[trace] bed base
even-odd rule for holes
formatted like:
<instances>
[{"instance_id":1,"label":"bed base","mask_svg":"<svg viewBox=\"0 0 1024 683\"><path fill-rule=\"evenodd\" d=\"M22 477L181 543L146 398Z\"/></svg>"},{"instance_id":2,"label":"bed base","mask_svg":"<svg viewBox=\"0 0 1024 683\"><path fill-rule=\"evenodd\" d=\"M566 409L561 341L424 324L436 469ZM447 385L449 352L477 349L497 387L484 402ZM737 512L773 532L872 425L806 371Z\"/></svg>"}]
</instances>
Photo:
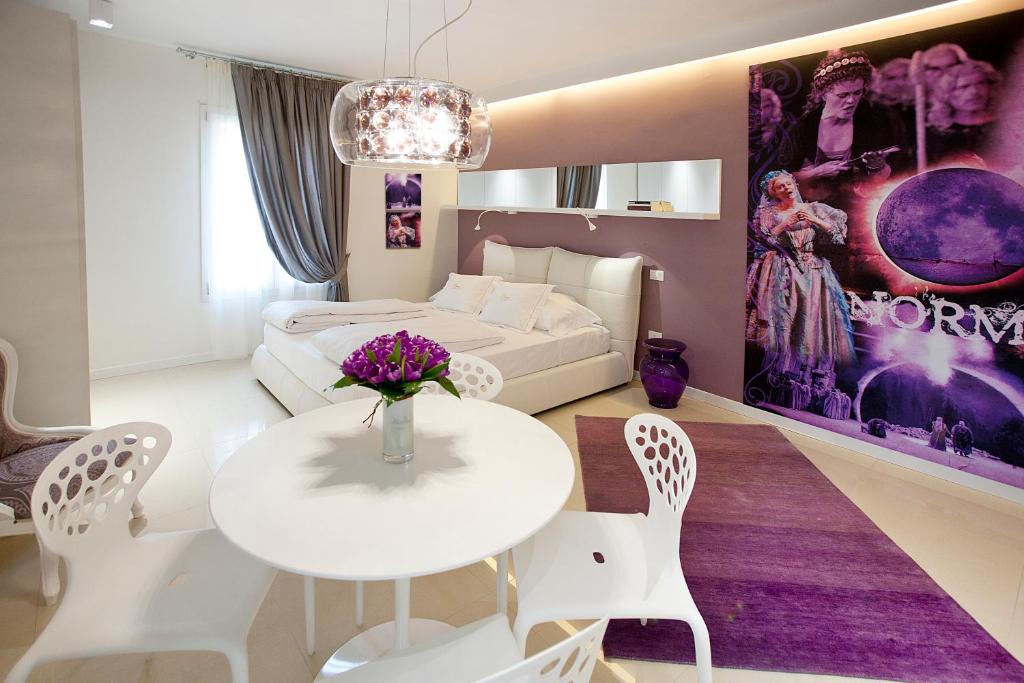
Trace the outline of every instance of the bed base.
<instances>
[{"instance_id":1,"label":"bed base","mask_svg":"<svg viewBox=\"0 0 1024 683\"><path fill-rule=\"evenodd\" d=\"M529 414L534 414L624 384L631 379L624 357L618 351L604 354L505 381L501 393L494 401ZM333 404L323 392L314 391L300 380L263 345L259 345L252 357L251 367L258 380L274 395L289 412L295 415Z\"/></svg>"}]
</instances>

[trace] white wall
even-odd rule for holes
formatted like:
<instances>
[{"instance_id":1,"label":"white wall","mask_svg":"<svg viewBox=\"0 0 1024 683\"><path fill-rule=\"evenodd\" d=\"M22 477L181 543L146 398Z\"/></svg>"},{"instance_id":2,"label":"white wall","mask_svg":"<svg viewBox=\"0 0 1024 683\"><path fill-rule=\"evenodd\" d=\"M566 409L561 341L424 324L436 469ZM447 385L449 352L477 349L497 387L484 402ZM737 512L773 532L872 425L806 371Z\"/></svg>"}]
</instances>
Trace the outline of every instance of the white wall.
<instances>
[{"instance_id":1,"label":"white wall","mask_svg":"<svg viewBox=\"0 0 1024 683\"><path fill-rule=\"evenodd\" d=\"M88 271L90 362L94 373L109 374L207 359L211 349L206 312L201 300L199 178L199 102L206 96L206 72L203 60L188 61L169 48L120 39L89 31L80 31L80 44L86 238Z\"/></svg>"},{"instance_id":2,"label":"white wall","mask_svg":"<svg viewBox=\"0 0 1024 683\"><path fill-rule=\"evenodd\" d=\"M82 168L76 28L67 15L5 0L0 1L0 203L0 335L14 346L19 355L20 375L14 403L14 415L25 423L42 426L89 423L88 351L82 204Z\"/></svg>"},{"instance_id":3,"label":"white wall","mask_svg":"<svg viewBox=\"0 0 1024 683\"><path fill-rule=\"evenodd\" d=\"M85 220L89 281L89 331L91 364L94 378L208 360L212 351L208 318L201 296L200 209L200 139L199 106L206 96L206 72L204 60L187 60L170 48L121 39L86 30L79 33L82 80L82 114L85 172ZM352 174L349 212L350 291L353 298L396 297L420 300L441 287L448 272L455 270L457 243L455 228L439 233L437 228L440 205L456 203L455 172L425 174L423 195L424 243L418 250L384 250L383 174L356 168Z\"/></svg>"},{"instance_id":4,"label":"white wall","mask_svg":"<svg viewBox=\"0 0 1024 683\"><path fill-rule=\"evenodd\" d=\"M450 220L442 220L440 207L445 204L456 205L458 192L457 172L453 170L424 172L422 189L422 246L418 249L385 249L384 171L354 167L350 176L348 234L347 250L350 254L349 271L350 296L353 300L393 297L422 302L443 286L449 273L457 271L457 224L452 209Z\"/></svg>"}]
</instances>

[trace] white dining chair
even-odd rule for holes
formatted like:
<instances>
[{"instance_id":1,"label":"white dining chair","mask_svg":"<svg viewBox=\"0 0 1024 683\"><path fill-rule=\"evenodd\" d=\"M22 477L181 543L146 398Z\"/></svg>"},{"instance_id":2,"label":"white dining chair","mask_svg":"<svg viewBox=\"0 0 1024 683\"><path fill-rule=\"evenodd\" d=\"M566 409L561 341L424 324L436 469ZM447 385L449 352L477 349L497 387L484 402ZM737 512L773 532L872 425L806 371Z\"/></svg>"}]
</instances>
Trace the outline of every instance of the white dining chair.
<instances>
[{"instance_id":1,"label":"white dining chair","mask_svg":"<svg viewBox=\"0 0 1024 683\"><path fill-rule=\"evenodd\" d=\"M527 659L522 655L504 615L493 615L457 629L436 640L390 654L346 672L324 679L333 683L421 683L425 681L443 681L447 683L530 683L536 682L583 683L590 681L608 621L605 617L553 646Z\"/></svg>"},{"instance_id":2,"label":"white dining chair","mask_svg":"<svg viewBox=\"0 0 1024 683\"><path fill-rule=\"evenodd\" d=\"M479 400L490 401L497 397L503 387L503 379L500 371L490 362L475 356L463 353L452 353L449 365L449 377L460 393L460 396ZM313 577L304 577L304 593L307 654L313 654L315 647L315 583ZM508 552L496 558L498 574L497 600L501 611L507 611L508 581ZM363 581L357 581L355 587L355 609L356 625L361 627L364 621L365 599L365 589ZM427 395L450 395L437 382L429 382L421 388L420 393Z\"/></svg>"},{"instance_id":3,"label":"white dining chair","mask_svg":"<svg viewBox=\"0 0 1024 683\"><path fill-rule=\"evenodd\" d=\"M449 378L459 391L462 397L490 401L497 397L503 387L503 378L501 373L493 364L486 360L472 355L463 353L452 353L449 365ZM448 394L439 384L433 381L423 386L420 393L427 394Z\"/></svg>"},{"instance_id":4,"label":"white dining chair","mask_svg":"<svg viewBox=\"0 0 1024 683\"><path fill-rule=\"evenodd\" d=\"M687 586L679 559L682 514L694 486L696 475L696 457L689 438L676 423L660 415L640 414L627 421L624 434L630 450L645 479L650 498L647 515L562 511L547 527L512 551L517 586L518 612L513 631L522 648L531 628L538 623L565 619L610 618L661 618L685 621L694 633L699 683L709 683L712 679L710 643L707 629Z\"/></svg>"},{"instance_id":5,"label":"white dining chair","mask_svg":"<svg viewBox=\"0 0 1024 683\"><path fill-rule=\"evenodd\" d=\"M223 652L228 658L234 683L248 682L247 633L276 572L238 550L214 529L148 533L133 538L129 530L130 509L141 488L164 458L172 441L168 429L155 423L135 422L115 426L89 434L60 453L42 473L31 497L32 515L40 542L67 563L68 582L65 594L50 622L7 676L6 683L23 683L38 664L54 660L127 653L198 650Z\"/></svg>"}]
</instances>

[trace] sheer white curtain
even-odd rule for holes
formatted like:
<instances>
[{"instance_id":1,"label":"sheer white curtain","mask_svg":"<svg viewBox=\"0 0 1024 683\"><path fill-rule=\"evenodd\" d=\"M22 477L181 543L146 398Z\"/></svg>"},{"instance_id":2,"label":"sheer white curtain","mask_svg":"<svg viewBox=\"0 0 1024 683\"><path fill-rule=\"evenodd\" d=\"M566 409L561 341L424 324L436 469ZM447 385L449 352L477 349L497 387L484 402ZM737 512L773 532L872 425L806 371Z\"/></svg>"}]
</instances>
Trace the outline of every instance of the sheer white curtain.
<instances>
[{"instance_id":1,"label":"sheer white curtain","mask_svg":"<svg viewBox=\"0 0 1024 683\"><path fill-rule=\"evenodd\" d=\"M202 234L204 293L208 309L213 352L217 358L234 358L249 355L262 341L261 311L268 302L285 299L323 299L326 287L322 284L305 284L292 279L279 264L267 244L252 191L244 154L229 65L216 60L207 60L208 92L202 122Z\"/></svg>"}]
</instances>

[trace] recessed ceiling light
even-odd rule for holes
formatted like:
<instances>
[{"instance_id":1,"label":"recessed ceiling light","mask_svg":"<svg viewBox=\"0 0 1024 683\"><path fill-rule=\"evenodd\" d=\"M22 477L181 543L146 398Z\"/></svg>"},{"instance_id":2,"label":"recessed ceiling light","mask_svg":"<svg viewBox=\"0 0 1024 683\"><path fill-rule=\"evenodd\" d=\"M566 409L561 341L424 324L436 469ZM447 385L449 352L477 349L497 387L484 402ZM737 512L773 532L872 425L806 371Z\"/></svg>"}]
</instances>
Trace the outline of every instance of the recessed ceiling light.
<instances>
[{"instance_id":1,"label":"recessed ceiling light","mask_svg":"<svg viewBox=\"0 0 1024 683\"><path fill-rule=\"evenodd\" d=\"M111 0L89 0L89 24L93 26L109 29L113 29L113 4Z\"/></svg>"}]
</instances>

